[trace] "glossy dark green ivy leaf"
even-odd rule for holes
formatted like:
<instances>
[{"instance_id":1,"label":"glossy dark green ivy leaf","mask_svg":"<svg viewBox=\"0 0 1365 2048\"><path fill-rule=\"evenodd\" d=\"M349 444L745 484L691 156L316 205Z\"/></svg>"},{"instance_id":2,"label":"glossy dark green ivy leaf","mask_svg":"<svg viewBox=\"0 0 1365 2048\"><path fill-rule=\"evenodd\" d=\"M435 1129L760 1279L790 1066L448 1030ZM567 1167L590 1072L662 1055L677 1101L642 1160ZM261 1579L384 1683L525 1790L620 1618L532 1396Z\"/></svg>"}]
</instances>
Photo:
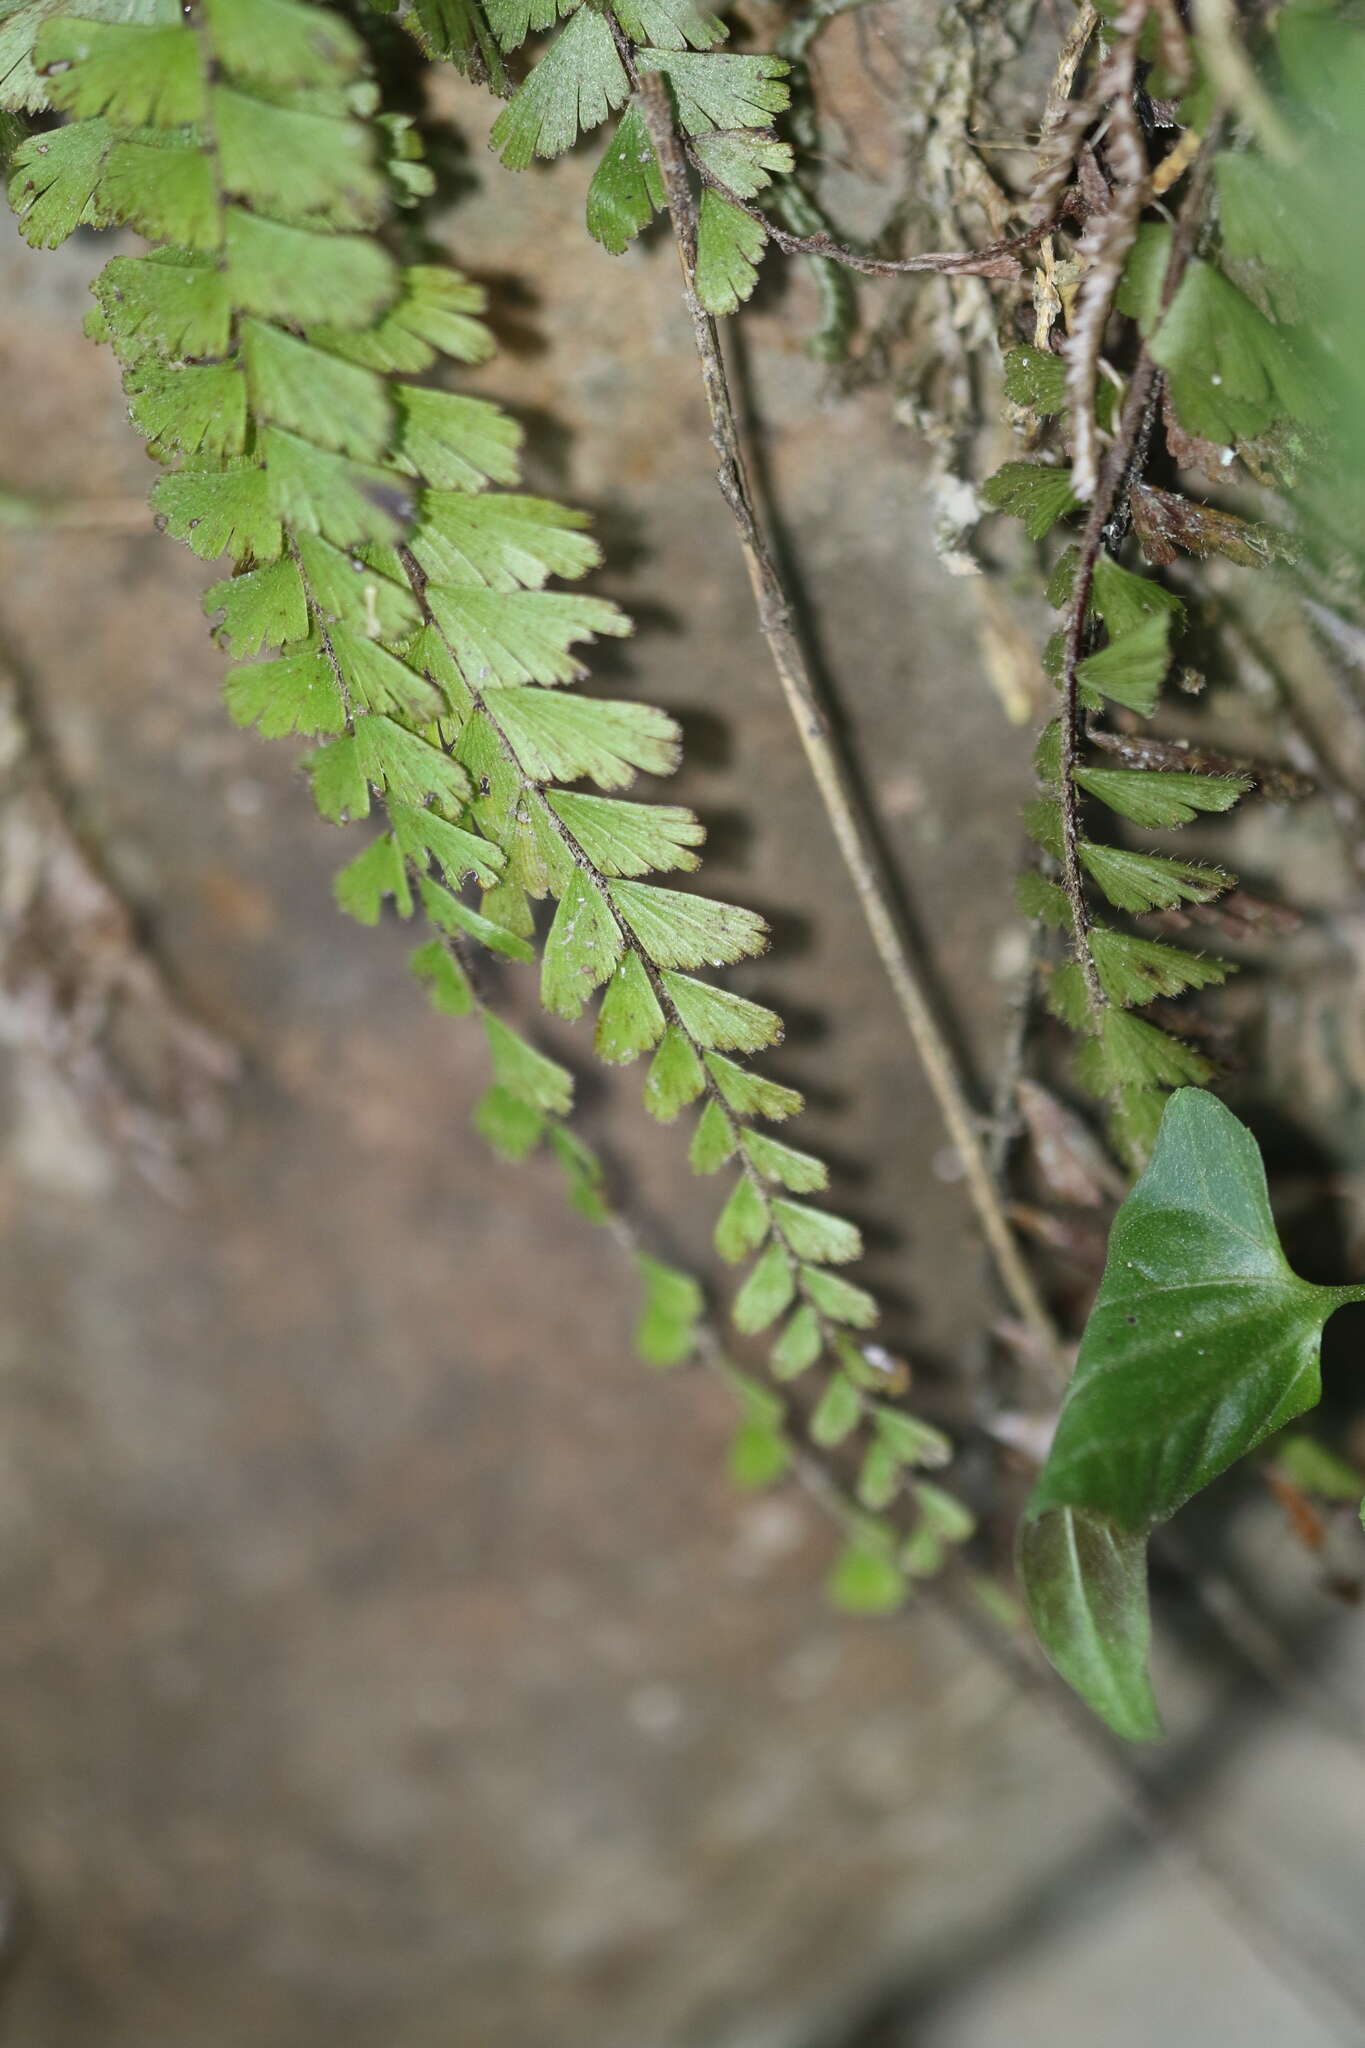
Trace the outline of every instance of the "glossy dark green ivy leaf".
<instances>
[{"instance_id":1,"label":"glossy dark green ivy leaf","mask_svg":"<svg viewBox=\"0 0 1365 2048\"><path fill-rule=\"evenodd\" d=\"M1298 1278L1285 1261L1271 1214L1263 1165L1252 1135L1214 1096L1186 1087L1169 1099L1150 1164L1116 1216L1103 1277L1048 1461L1029 1503L1020 1552L1021 1575L1034 1626L1056 1669L1116 1731L1137 1739L1159 1732L1146 1675L1147 1603L1144 1563L1145 1537L1195 1493L1320 1398L1319 1352L1323 1325L1336 1307L1365 1298L1365 1287L1321 1287Z\"/></svg>"},{"instance_id":2,"label":"glossy dark green ivy leaf","mask_svg":"<svg viewBox=\"0 0 1365 2048\"><path fill-rule=\"evenodd\" d=\"M1126 1534L1101 1517L1063 1507L1024 1521L1020 1534L1019 1567L1030 1618L1049 1659L1064 1679L1117 1734L1134 1741L1155 1739L1162 1731L1147 1671L1150 1629L1146 1577L1146 1536Z\"/></svg>"}]
</instances>

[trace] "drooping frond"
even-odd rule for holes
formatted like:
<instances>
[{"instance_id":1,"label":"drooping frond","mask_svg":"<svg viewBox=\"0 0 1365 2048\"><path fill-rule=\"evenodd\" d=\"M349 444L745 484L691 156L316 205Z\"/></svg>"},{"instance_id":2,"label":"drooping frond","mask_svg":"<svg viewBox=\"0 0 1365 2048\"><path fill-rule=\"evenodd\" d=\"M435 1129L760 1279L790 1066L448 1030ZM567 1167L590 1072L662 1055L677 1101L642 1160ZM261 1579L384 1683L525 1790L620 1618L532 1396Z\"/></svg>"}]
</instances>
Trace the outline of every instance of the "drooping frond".
<instances>
[{"instance_id":1,"label":"drooping frond","mask_svg":"<svg viewBox=\"0 0 1365 2048\"><path fill-rule=\"evenodd\" d=\"M876 1498L903 1469L939 1461L939 1440L886 1405L884 1372L856 1340L877 1315L873 1297L839 1271L862 1251L855 1225L805 1200L826 1187L822 1163L762 1128L798 1110L800 1097L742 1062L782 1036L776 1013L706 978L767 944L762 919L666 879L696 869L702 827L689 811L620 794L677 764L678 728L654 706L579 693L585 647L630 628L614 604L552 585L590 572L598 555L579 515L517 491L519 428L488 400L419 382L443 357L473 365L491 353L478 291L453 273L398 263L376 231L412 186L389 162L389 131L372 115L363 41L331 9L293 0L204 0L191 12L113 21L57 16L37 27L32 61L65 125L21 150L10 190L25 233L46 243L84 223L134 226L153 247L113 259L97 281L90 330L119 356L132 416L164 470L152 496L161 523L206 561L230 561L204 600L228 652L227 709L239 723L312 741L307 770L317 809L335 823L369 821L370 838L337 876L338 905L366 924L392 911L428 926L412 967L442 1014L482 1016L495 1078L477 1118L485 1137L512 1156L545 1141L562 1161L579 1207L600 1213L600 1175L562 1120L571 1107L571 1076L480 1005L465 963L474 944L514 961L534 960L532 903L556 905L540 957L541 1002L568 1019L596 1007L595 1048L615 1066L648 1058L645 1106L666 1121L697 1105L692 1164L729 1180L714 1234L722 1258L752 1268L736 1292L736 1325L749 1337L771 1328L773 1371L784 1380L824 1362L820 1441L866 1430ZM513 155L567 146L582 124L626 97L612 25L584 6L508 108L502 141ZM704 71L716 24L661 0L636 14L699 134L765 119L781 102L780 65L741 57ZM685 1352L691 1294L656 1267L647 1271L646 1347L659 1359ZM911 1557L869 1510L857 1542L901 1588L927 1557L923 1506ZM771 1462L776 1393L750 1390L741 1439L751 1470ZM541 21L532 8L489 10L493 40L508 49ZM438 10L416 9L431 36Z\"/></svg>"},{"instance_id":2,"label":"drooping frond","mask_svg":"<svg viewBox=\"0 0 1365 2048\"><path fill-rule=\"evenodd\" d=\"M1080 805L1087 796L1118 820L1144 831L1169 831L1231 808L1251 787L1246 775L1107 765L1077 752L1068 783L1077 824L1069 847L1064 817L1069 793L1062 746L1066 709L1043 733L1034 761L1043 793L1026 811L1026 827L1061 882L1038 872L1024 879L1019 902L1026 913L1072 935L1073 958L1049 978L1048 1001L1053 1013L1085 1039L1075 1067L1080 1084L1109 1103L1114 1137L1126 1154L1141 1159L1156 1130L1165 1089L1210 1078L1211 1063L1163 1029L1124 1012L1225 980L1232 964L1185 953L1182 948L1110 929L1097 915L1088 893L1094 891L1109 908L1135 916L1211 902L1232 885L1233 877L1218 867L1090 835ZM1082 643L1092 648L1074 663L1075 716L1102 712L1110 704L1150 717L1171 664L1170 638L1184 611L1175 595L1102 553L1094 565ZM996 499L1042 533L1033 485L1011 482ZM1048 593L1057 605L1071 607L1078 552L1062 555ZM1056 391L1031 363L1013 377L1016 391L1043 390L1052 404ZM1066 481L1066 473L1043 468L1042 475ZM1061 678L1061 648L1053 665ZM1013 471L1040 467L1013 463Z\"/></svg>"},{"instance_id":3,"label":"drooping frond","mask_svg":"<svg viewBox=\"0 0 1365 2048\"><path fill-rule=\"evenodd\" d=\"M1085 799L1138 832L1168 832L1229 809L1252 785L1244 773L1089 758L1086 743L1092 718L1153 715L1172 664L1185 608L1177 594L1118 560L1117 549L1129 517L1149 560L1162 567L1184 550L1255 566L1291 550L1285 537L1168 491L1153 491L1134 471L1117 485L1117 517L1066 545L1053 567L1047 594L1065 620L1045 652L1044 665L1062 689L1061 717L1045 731L1035 762L1044 794L1029 810L1027 824L1053 872L1026 877L1019 898L1027 912L1072 935L1073 961L1050 977L1049 1006L1086 1039L1076 1071L1083 1083L1110 1102L1116 1135L1130 1156L1141 1160L1159 1122L1163 1090L1210 1076L1209 1062L1156 1025L1124 1013L1224 979L1231 967L1156 940L1112 930L1094 903L1138 917L1213 902L1234 880L1217 866L1130 844L1116 827L1092 835ZM1163 283L1173 244L1169 226L1140 224L1116 293L1116 304L1146 338L1145 391L1165 389L1182 459L1204 442L1221 463L1268 434L1322 423L1324 402L1307 367L1301 335L1248 297L1211 257L1186 263L1172 292ZM1080 510L1070 470L1058 461L1008 461L983 487L987 505L1020 519L1029 538L1039 542ZM1071 399L1065 357L1025 346L1005 357L1005 391L1027 422L1054 421L1053 434L1069 432ZM1266 244L1247 222L1268 204L1258 170L1241 157L1218 160L1218 182L1232 221L1223 246L1232 260ZM1125 431L1112 397L1097 422L1108 433Z\"/></svg>"}]
</instances>

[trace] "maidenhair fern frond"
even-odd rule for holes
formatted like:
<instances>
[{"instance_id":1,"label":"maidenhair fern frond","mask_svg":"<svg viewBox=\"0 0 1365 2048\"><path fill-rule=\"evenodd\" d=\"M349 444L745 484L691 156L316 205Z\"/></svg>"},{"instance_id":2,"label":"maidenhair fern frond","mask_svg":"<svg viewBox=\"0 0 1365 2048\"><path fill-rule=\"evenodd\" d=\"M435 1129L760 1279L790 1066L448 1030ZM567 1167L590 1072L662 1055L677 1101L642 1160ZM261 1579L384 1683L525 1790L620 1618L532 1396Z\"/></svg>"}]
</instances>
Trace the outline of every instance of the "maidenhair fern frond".
<instances>
[{"instance_id":1,"label":"maidenhair fern frond","mask_svg":"<svg viewBox=\"0 0 1365 2048\"><path fill-rule=\"evenodd\" d=\"M1258 304L1212 256L1195 258L1168 224L1138 224L1113 299L1138 330L1138 361L1117 400L1112 385L1092 424L1112 450L1083 530L1056 560L1047 593L1065 620L1045 651L1044 665L1060 686L1062 715L1045 732L1035 760L1044 795L1030 808L1026 822L1052 873L1024 877L1019 902L1028 913L1069 932L1073 959L1050 977L1049 1006L1086 1040L1077 1061L1078 1080L1110 1105L1116 1139L1130 1158L1141 1161L1154 1138L1167 1090L1212 1077L1205 1055L1132 1011L1223 980L1232 964L1115 927L1093 907L1096 895L1112 910L1136 917L1210 903L1235 882L1222 868L1090 834L1085 800L1141 831L1169 831L1229 809L1252 786L1249 775L1139 764L1120 768L1087 755L1093 719L1153 716L1186 615L1180 595L1117 559L1130 529L1152 565L1165 568L1182 552L1257 566L1286 551L1286 537L1140 480L1148 439L1163 401L1176 459L1225 468L1240 454L1258 474L1279 459L1273 441L1322 424L1325 411L1297 331L1266 308L1290 301L1274 288L1275 264L1258 277ZM1061 461L1008 461L983 487L987 505L1018 518L1034 542L1083 510L1074 470ZM1053 437L1075 444L1065 360L1039 347L1020 347L1005 358L1006 393L1027 422L1054 421ZM1264 235L1251 235L1236 208L1256 184L1254 161L1224 153L1213 163L1215 182L1235 195L1224 221L1224 254L1234 268L1239 249L1268 247Z\"/></svg>"},{"instance_id":2,"label":"maidenhair fern frond","mask_svg":"<svg viewBox=\"0 0 1365 2048\"><path fill-rule=\"evenodd\" d=\"M666 1122L697 1106L691 1164L730 1182L714 1232L723 1259L750 1268L734 1299L734 1321L747 1337L771 1330L771 1369L781 1382L824 1367L810 1430L825 1448L865 1435L858 1556L845 1595L876 1566L879 1602L937 1561L970 1520L932 1488L922 1501L906 1469L939 1459L939 1439L886 1402L885 1372L859 1339L878 1315L874 1297L840 1271L862 1252L856 1226L805 1198L825 1191L826 1167L767 1128L793 1116L801 1098L746 1063L783 1033L776 1013L705 978L764 949L767 931L756 914L657 879L695 870L703 829L689 810L621 796L640 774L667 775L678 763L679 729L660 709L578 693L584 644L631 630L613 603L550 585L589 573L599 556L579 514L517 491L519 428L493 403L419 382L443 359L475 365L492 353L479 292L455 272L397 262L379 231L416 182L411 138L375 118L364 42L338 14L304 0L133 0L122 8L41 10L30 46L33 76L68 123L27 140L16 155L10 195L30 241L50 246L82 225L133 227L154 245L146 255L114 257L97 280L90 331L118 354L131 416L165 471L152 494L160 523L204 560L233 564L204 600L231 655L227 707L238 723L314 741L306 769L322 816L381 827L337 877L338 904L371 924L387 907L430 928L412 962L438 1010L482 1016L495 1078L477 1113L481 1131L509 1155L548 1141L590 1212L599 1195L591 1157L565 1129L572 1078L477 999L463 961L471 942L515 962L536 958L534 902L556 905L539 958L543 1006L570 1020L596 1002L595 1050L613 1066L648 1058L645 1107ZM584 6L503 117L508 154L562 147L627 95L612 22ZM631 17L660 44L637 58L666 70L696 132L721 136L780 107L784 92L771 59L704 57L717 25L661 0ZM685 1277L649 1261L646 1350L672 1358L687 1350L696 1297ZM488 29L508 51L540 20L534 5L489 9ZM906 1549L883 1512L907 1484L919 1518ZM448 8L410 9L429 39L455 18ZM755 1459L757 1408L745 1423Z\"/></svg>"}]
</instances>

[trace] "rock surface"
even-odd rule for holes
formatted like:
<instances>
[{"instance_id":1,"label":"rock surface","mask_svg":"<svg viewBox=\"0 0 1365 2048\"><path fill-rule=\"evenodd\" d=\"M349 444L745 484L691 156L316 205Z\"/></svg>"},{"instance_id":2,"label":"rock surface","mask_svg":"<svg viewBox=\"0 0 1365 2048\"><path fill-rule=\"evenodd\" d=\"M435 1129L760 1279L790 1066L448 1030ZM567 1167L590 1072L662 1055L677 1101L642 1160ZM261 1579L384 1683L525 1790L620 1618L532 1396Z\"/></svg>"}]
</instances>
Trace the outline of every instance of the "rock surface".
<instances>
[{"instance_id":1,"label":"rock surface","mask_svg":"<svg viewBox=\"0 0 1365 2048\"><path fill-rule=\"evenodd\" d=\"M82 826L99 846L184 998L247 1056L224 1142L199 1162L190 1205L170 1208L101 1151L37 1071L10 1069L0 1197L0 1851L20 1886L20 1937L0 2004L4 2048L800 2048L837 2040L900 1985L915 2023L887 2014L876 2038L949 2048L1064 2039L1221 2041L1229 2006L1181 2027L1177 1988L1215 1969L1237 1984L1238 2039L1317 2046L1304 2011L1224 1927L1168 1945L1199 1902L1173 1878L1117 1874L1093 1897L1085 1855L1116 1840L1117 1808L1093 1760L932 1610L883 1627L831 1618L817 1596L832 1537L799 1497L740 1500L723 1477L727 1402L699 1378L655 1382L630 1360L631 1287L613 1245L570 1215L549 1165L493 1165L467 1127L486 1074L478 1036L429 1013L404 969L405 935L347 925L328 898L342 837L314 816L288 753L229 726L196 600L210 573L148 530L0 536L0 631L42 705ZM873 1268L900 1298L899 1339L953 1366L980 1319L983 1269L963 1198L809 788L714 486L671 252L657 244L614 263L580 236L584 157L516 181L482 164L478 99L458 101L483 181L447 223L456 258L491 285L504 352L477 383L528 417L533 480L597 511L611 559L600 584L640 618L638 638L598 672L684 713L691 748L678 788L716 827L707 881L773 917L776 951L737 979L798 1020L776 1069L813 1093L812 1136L850 1164L840 1192L882 1235ZM985 680L975 592L937 566L915 440L890 425L883 395L835 403L795 339L803 323L765 313L751 322L752 383L799 566L934 964L987 1071L1000 1042L1028 744ZM111 497L147 482L112 366L78 332L97 244L36 256L7 235L0 250L7 487ZM648 1128L629 1085L584 1087L587 1122L643 1213L701 1257L713 1190L678 1186L678 1135ZM1342 1883L1312 1901L1337 1938L1358 1923L1365 1775L1352 1757L1323 1816ZM1256 1770L1283 1800L1324 1753L1269 1736L1219 1788L1237 1854L1253 1858ZM1016 1965L1008 1929L1040 1893L1051 1916ZM1197 1730L1212 1681L1186 1678L1185 1725ZM1089 2015L1121 1990L1131 2034ZM1090 1970L1079 2004L1067 1992L1078 1944ZM958 2006L956 1961L978 1988Z\"/></svg>"}]
</instances>

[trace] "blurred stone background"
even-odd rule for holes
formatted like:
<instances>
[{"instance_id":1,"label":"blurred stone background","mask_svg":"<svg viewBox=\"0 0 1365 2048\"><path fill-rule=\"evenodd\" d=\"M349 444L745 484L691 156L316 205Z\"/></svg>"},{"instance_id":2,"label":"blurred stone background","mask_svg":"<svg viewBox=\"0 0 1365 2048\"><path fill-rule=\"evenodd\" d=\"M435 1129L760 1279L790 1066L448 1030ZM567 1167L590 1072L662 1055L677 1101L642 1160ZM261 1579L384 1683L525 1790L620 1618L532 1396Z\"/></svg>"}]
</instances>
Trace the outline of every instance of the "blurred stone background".
<instances>
[{"instance_id":1,"label":"blurred stone background","mask_svg":"<svg viewBox=\"0 0 1365 2048\"><path fill-rule=\"evenodd\" d=\"M478 1034L430 1013L404 968L405 932L348 925L329 902L344 838L315 817L289 751L230 726L197 598L213 575L147 526L0 533L0 655L39 708L81 828L123 890L182 1000L242 1051L246 1072L181 1204L164 1202L99 1141L31 1055L6 1064L0 1185L0 1864L8 1932L0 2015L3 2048L898 2048L1365 2041L1314 1999L1314 1974L1351 1977L1362 2002L1365 1631L1323 1592L1264 1504L1209 1532L1293 1639L1308 1698L1288 1715L1238 1678L1186 1601L1163 1663L1174 1737L1155 1765L1186 1831L1273 1914L1296 1965L1204 1875L1141 1846L1095 1756L930 1609L893 1624L843 1622L820 1605L831 1533L797 1494L742 1500L723 1475L728 1402L700 1377L654 1380L631 1360L632 1285L612 1244L570 1214L551 1164L497 1165L467 1127L487 1073ZM475 382L528 421L531 481L594 510L610 557L598 585L637 615L637 638L595 663L601 679L682 713L690 749L675 790L713 826L706 882L771 916L774 954L735 978L795 1021L774 1069L811 1093L810 1140L829 1149L927 1387L959 1366L982 1322L983 1265L950 1159L844 883L770 671L712 472L671 249L656 243L614 262L580 230L591 150L515 181L484 158L487 105L461 89L449 104L470 144L470 192L441 226L458 261L489 285L503 353ZM1011 627L936 560L925 450L879 389L841 398L802 350L814 303L798 272L745 323L753 402L791 550L931 959L981 1077L998 1061L1021 947L1010 900L1032 736L1005 714ZM80 336L97 243L37 256L6 230L0 253L5 489L112 500L148 484L111 361ZM584 1070L585 1125L664 1244L703 1261L714 1191L679 1180L679 1134L649 1127L632 1084L592 1080L581 1033L547 1038ZM1292 816L1301 887L1331 898L1331 818L1317 805ZM1330 949L1313 985L1352 1031L1354 961ZM829 54L853 128L861 50L850 32ZM1360 1115L1360 1089L1299 1105L1327 1125ZM1259 825L1266 868L1283 857L1288 823Z\"/></svg>"}]
</instances>

